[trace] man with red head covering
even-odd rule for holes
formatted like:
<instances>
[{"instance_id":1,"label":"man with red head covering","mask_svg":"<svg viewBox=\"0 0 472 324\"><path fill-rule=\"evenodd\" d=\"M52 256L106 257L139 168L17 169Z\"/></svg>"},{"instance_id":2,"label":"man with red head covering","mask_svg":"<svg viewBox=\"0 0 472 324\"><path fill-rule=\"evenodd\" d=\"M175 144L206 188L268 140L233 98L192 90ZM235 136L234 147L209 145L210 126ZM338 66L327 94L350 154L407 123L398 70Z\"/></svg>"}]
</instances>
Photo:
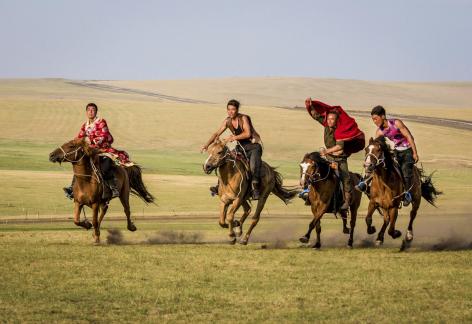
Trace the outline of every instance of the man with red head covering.
<instances>
[{"instance_id":1,"label":"man with red head covering","mask_svg":"<svg viewBox=\"0 0 472 324\"><path fill-rule=\"evenodd\" d=\"M307 98L305 102L306 109L312 118L319 122L324 128L324 141L326 148L321 149L320 154L337 163L342 183L343 182L344 202L340 209L347 210L349 207L352 195L352 185L347 160L350 155L363 149L365 145L365 138L364 134L358 127L356 121L345 112L341 106L330 106L324 103Z\"/></svg>"}]
</instances>

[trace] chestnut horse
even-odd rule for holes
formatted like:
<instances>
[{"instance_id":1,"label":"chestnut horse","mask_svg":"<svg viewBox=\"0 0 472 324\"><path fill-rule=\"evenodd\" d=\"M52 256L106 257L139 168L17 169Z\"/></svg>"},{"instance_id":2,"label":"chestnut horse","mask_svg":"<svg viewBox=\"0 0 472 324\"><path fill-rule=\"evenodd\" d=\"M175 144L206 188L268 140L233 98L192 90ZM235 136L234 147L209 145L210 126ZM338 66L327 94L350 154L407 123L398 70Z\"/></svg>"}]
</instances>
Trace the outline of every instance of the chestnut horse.
<instances>
[{"instance_id":1,"label":"chestnut horse","mask_svg":"<svg viewBox=\"0 0 472 324\"><path fill-rule=\"evenodd\" d=\"M236 235L241 237L243 230L243 224L251 211L251 207L249 202L251 194L249 168L246 162L234 156L224 142L217 139L208 147L208 157L203 166L204 172L208 174L217 169L219 184L218 195L220 199L220 208L219 223L221 227L229 228L229 236L231 245L236 242ZM252 222L245 235L241 238L240 243L244 245L247 244L252 231L257 224L267 199L271 192L287 204L291 200L298 194L299 188L288 188L283 186L283 177L273 167L269 166L266 162L262 162L261 169L260 197L257 203L256 211L252 217ZM235 214L241 205L245 211L239 221L234 220ZM239 227L237 234L233 229Z\"/></svg>"},{"instance_id":2,"label":"chestnut horse","mask_svg":"<svg viewBox=\"0 0 472 324\"><path fill-rule=\"evenodd\" d=\"M49 160L52 162L70 162L72 165L75 179L73 187L74 205L74 223L78 226L90 229L93 225L94 231L93 235L96 244L100 242L100 225L107 211L111 195L106 192L103 196L104 190L110 190L104 184L99 168L99 150L91 147L82 139L75 139L64 144L49 154ZM152 203L155 199L147 190L142 180L141 169L138 165L127 167L116 166L114 170L120 195L119 197L124 209L127 219L127 228L131 231L136 231L136 227L131 220L129 197L130 193L135 194L147 203ZM84 205L92 208L92 225L88 220L80 221L80 215ZM100 210L100 217L97 216Z\"/></svg>"},{"instance_id":3,"label":"chestnut horse","mask_svg":"<svg viewBox=\"0 0 472 324\"><path fill-rule=\"evenodd\" d=\"M401 236L401 232L395 228L398 213L405 191L403 180L399 167L395 163L392 153L384 137L381 136L375 139L370 138L369 144L365 149L365 160L364 164L366 176L372 179L370 185L370 189L368 193L370 200L366 217L366 221L369 234L373 234L376 230L372 223L372 216L376 209L381 208L384 220L383 226L377 236L376 245L381 245L384 241L384 233L389 224L388 234L395 239ZM413 223L420 205L422 197L432 205L435 206L436 196L442 194L434 186L431 180L431 176L424 176L423 171L414 165L412 184L410 191L412 199L409 225L402 245L402 249L413 240Z\"/></svg>"},{"instance_id":4,"label":"chestnut horse","mask_svg":"<svg viewBox=\"0 0 472 324\"><path fill-rule=\"evenodd\" d=\"M335 172L331 167L331 163L325 159L317 152L313 152L305 155L300 164L301 172L300 184L303 186L309 183L310 189L308 196L314 220L310 221L308 232L298 240L303 243L308 243L310 238L311 232L316 228L317 239L312 248L318 249L322 246L320 238L321 230L321 218L326 212L340 213L343 221L343 232L350 235L347 244L351 249L353 245L353 238L357 215L362 196L361 192L353 191L349 209L351 215L350 228L346 227L347 217L347 211L338 210L342 203L340 200L336 205L333 200L335 200L337 184L340 180L335 174ZM357 183L361 178L360 174L350 173L352 183Z\"/></svg>"}]
</instances>

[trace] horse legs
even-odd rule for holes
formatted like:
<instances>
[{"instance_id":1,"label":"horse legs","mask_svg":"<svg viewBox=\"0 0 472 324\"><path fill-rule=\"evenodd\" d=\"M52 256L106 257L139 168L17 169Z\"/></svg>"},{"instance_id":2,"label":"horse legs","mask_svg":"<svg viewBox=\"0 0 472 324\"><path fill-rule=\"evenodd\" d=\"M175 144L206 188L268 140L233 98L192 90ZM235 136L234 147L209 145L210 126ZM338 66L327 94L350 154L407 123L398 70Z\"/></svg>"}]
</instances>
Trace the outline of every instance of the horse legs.
<instances>
[{"instance_id":1,"label":"horse legs","mask_svg":"<svg viewBox=\"0 0 472 324\"><path fill-rule=\"evenodd\" d=\"M315 227L315 219L313 219L309 224L308 230L306 234L298 239L302 243L308 243L311 235L311 233Z\"/></svg>"},{"instance_id":2,"label":"horse legs","mask_svg":"<svg viewBox=\"0 0 472 324\"><path fill-rule=\"evenodd\" d=\"M127 228L128 230L133 232L137 230L136 226L134 224L131 219L130 207L129 202L129 193L125 192L123 189L120 195L120 201L124 209L125 214L127 219Z\"/></svg>"},{"instance_id":3,"label":"horse legs","mask_svg":"<svg viewBox=\"0 0 472 324\"><path fill-rule=\"evenodd\" d=\"M320 249L321 247L321 242L320 238L321 230L321 217L317 219L315 227L316 229L316 233L317 237L316 242L313 246L313 249Z\"/></svg>"},{"instance_id":4,"label":"horse legs","mask_svg":"<svg viewBox=\"0 0 472 324\"><path fill-rule=\"evenodd\" d=\"M85 220L84 221L80 221L80 214L83 208L83 204L82 206L79 202L75 202L74 207L74 224L78 226L82 227L88 230L92 227L92 225L89 221Z\"/></svg>"},{"instance_id":5,"label":"horse legs","mask_svg":"<svg viewBox=\"0 0 472 324\"><path fill-rule=\"evenodd\" d=\"M376 209L375 203L371 200L369 202L367 214L365 219L367 227L367 233L369 234L373 234L377 231L376 230L375 226L372 226L372 216Z\"/></svg>"},{"instance_id":6,"label":"horse legs","mask_svg":"<svg viewBox=\"0 0 472 324\"><path fill-rule=\"evenodd\" d=\"M221 201L220 202L220 210L219 221L219 225L223 228L228 228L228 224L226 224L226 215L229 204L229 203Z\"/></svg>"},{"instance_id":7,"label":"horse legs","mask_svg":"<svg viewBox=\"0 0 472 324\"><path fill-rule=\"evenodd\" d=\"M389 222L389 211L383 208L384 222L379 232L377 237L376 244L378 246L382 245L384 241L384 234L386 229Z\"/></svg>"},{"instance_id":8,"label":"horse legs","mask_svg":"<svg viewBox=\"0 0 472 324\"><path fill-rule=\"evenodd\" d=\"M351 211L350 230L348 242L348 247L352 248L353 246L353 239L354 231L356 223L357 215L357 211L354 207Z\"/></svg>"},{"instance_id":9,"label":"horse legs","mask_svg":"<svg viewBox=\"0 0 472 324\"><path fill-rule=\"evenodd\" d=\"M95 242L96 243L100 243L100 225L98 221L98 217L99 205L98 203L94 203L93 205L92 203L92 213L93 215L92 222L94 229L93 238L94 236Z\"/></svg>"},{"instance_id":10,"label":"horse legs","mask_svg":"<svg viewBox=\"0 0 472 324\"><path fill-rule=\"evenodd\" d=\"M251 212L251 208L250 204L246 201L243 201L242 206L244 210L244 212L239 221L240 222L234 226L239 226L239 229L237 233L236 231L236 235L239 237L242 235L243 231L243 225L247 217L250 213ZM237 222L238 222L238 221L234 221Z\"/></svg>"},{"instance_id":11,"label":"horse legs","mask_svg":"<svg viewBox=\"0 0 472 324\"><path fill-rule=\"evenodd\" d=\"M412 204L412 209L410 212L410 219L407 232L406 237L405 236L406 241L412 241L413 239L413 223L416 217L418 209L419 209L421 200L421 197L419 197L419 199L413 201Z\"/></svg>"},{"instance_id":12,"label":"horse legs","mask_svg":"<svg viewBox=\"0 0 472 324\"><path fill-rule=\"evenodd\" d=\"M240 241L241 244L245 245L247 244L252 231L257 224L260 218L260 215L264 207L266 201L268 197L268 194L264 195L259 198L255 213L252 217L252 222L248 230L244 236Z\"/></svg>"},{"instance_id":13,"label":"horse legs","mask_svg":"<svg viewBox=\"0 0 472 324\"><path fill-rule=\"evenodd\" d=\"M227 216L228 224L229 228L229 232L230 244L235 244L236 240L236 235L234 231L234 217L236 212L239 208L241 204L241 198L236 198L232 203L232 204L228 211Z\"/></svg>"},{"instance_id":14,"label":"horse legs","mask_svg":"<svg viewBox=\"0 0 472 324\"><path fill-rule=\"evenodd\" d=\"M106 213L108 209L109 205L106 203L102 203L100 206L99 224L101 227L101 224Z\"/></svg>"},{"instance_id":15,"label":"horse legs","mask_svg":"<svg viewBox=\"0 0 472 324\"><path fill-rule=\"evenodd\" d=\"M350 233L350 229L347 226L347 213L344 211L342 211L341 214L341 216L343 224L343 232L344 234L348 234Z\"/></svg>"},{"instance_id":16,"label":"horse legs","mask_svg":"<svg viewBox=\"0 0 472 324\"><path fill-rule=\"evenodd\" d=\"M394 239L395 239L401 236L401 231L395 229L396 220L398 215L398 209L396 208L390 208L389 211L389 216L390 224L388 232L390 236Z\"/></svg>"}]
</instances>

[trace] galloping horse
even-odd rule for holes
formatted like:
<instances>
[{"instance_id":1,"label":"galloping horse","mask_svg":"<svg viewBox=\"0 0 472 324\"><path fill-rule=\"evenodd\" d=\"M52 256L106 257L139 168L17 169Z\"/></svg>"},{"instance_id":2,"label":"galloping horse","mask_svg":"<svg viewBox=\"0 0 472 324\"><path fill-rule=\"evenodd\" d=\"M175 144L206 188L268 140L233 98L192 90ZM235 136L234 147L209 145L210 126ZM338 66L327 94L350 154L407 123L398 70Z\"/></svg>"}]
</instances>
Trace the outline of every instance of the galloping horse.
<instances>
[{"instance_id":1,"label":"galloping horse","mask_svg":"<svg viewBox=\"0 0 472 324\"><path fill-rule=\"evenodd\" d=\"M49 160L52 162L68 162L72 163L75 180L73 187L74 203L74 223L78 226L90 229L93 225L94 229L93 235L96 243L100 243L100 225L107 211L110 199L110 195L103 195L104 190L110 190L104 187L103 180L98 168L100 151L91 147L82 139L75 139L64 144L49 154ZM115 167L115 173L120 194L119 198L123 206L127 219L127 228L131 231L136 231L136 227L131 220L129 201L129 196L131 192L147 203L152 203L155 199L147 190L142 180L141 169L138 165L134 165L129 167ZM93 213L92 224L88 220L80 221L80 214L84 205L90 207ZM97 217L100 210L100 218Z\"/></svg>"},{"instance_id":2,"label":"galloping horse","mask_svg":"<svg viewBox=\"0 0 472 324\"><path fill-rule=\"evenodd\" d=\"M366 175L373 178L370 184L370 190L368 194L370 198L366 220L369 234L373 234L376 230L372 223L372 216L375 210L381 208L384 219L384 223L377 237L376 244L379 245L383 244L385 231L388 224L390 224L388 234L395 239L401 236L401 231L395 229L395 225L401 203L405 190L402 176L400 170L395 164L392 153L384 137L381 136L375 139L371 138L368 145L365 150L366 153L364 165ZM436 196L442 194L434 186L431 180L431 176L424 176L423 170L414 166L411 192L412 198L412 208L410 212L410 219L407 232L402 246L409 243L413 240L413 223L420 205L422 197L432 205L435 206Z\"/></svg>"},{"instance_id":3,"label":"galloping horse","mask_svg":"<svg viewBox=\"0 0 472 324\"><path fill-rule=\"evenodd\" d=\"M339 210L338 209L342 202L335 203L337 192L337 184L339 180L332 169L329 162L325 159L317 152L313 152L305 155L300 164L301 172L300 185L310 184L310 190L308 194L308 198L310 202L313 215L313 220L310 222L308 232L298 240L303 243L308 243L310 238L311 232L316 228L317 239L312 248L319 249L321 246L320 236L321 230L321 218L326 212L340 213L343 220L343 232L349 235L347 246L352 247L353 243L354 228L356 223L357 213L361 200L362 194L354 190L349 209L351 216L350 225L350 229L346 227L347 217L347 211ZM360 180L361 175L350 172L351 182L356 183Z\"/></svg>"},{"instance_id":4,"label":"galloping horse","mask_svg":"<svg viewBox=\"0 0 472 324\"><path fill-rule=\"evenodd\" d=\"M236 243L236 235L241 237L243 230L243 224L251 211L251 207L249 203L250 195L250 180L249 169L246 163L232 154L225 142L217 139L209 146L208 151L209 155L203 166L205 173L209 174L214 170L218 169L219 188L218 195L220 198L220 210L219 223L222 228L229 228L230 244ZM255 213L252 217L253 220L245 235L241 238L240 243L246 246L252 231L257 224L267 199L271 192L287 204L292 199L298 194L299 190L296 188L287 188L282 185L283 179L280 173L266 163L262 161L261 170L261 182L260 186L261 190ZM239 221L234 220L235 214L242 204L244 212ZM234 228L239 227L239 231L235 233Z\"/></svg>"}]
</instances>

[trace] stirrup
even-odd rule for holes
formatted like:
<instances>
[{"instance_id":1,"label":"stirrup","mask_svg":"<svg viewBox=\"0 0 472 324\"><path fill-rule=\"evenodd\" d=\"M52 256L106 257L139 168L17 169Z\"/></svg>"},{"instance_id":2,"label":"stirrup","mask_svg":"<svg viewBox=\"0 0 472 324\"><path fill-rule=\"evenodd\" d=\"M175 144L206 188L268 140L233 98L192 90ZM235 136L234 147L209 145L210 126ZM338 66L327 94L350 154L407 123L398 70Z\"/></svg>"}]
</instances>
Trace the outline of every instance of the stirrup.
<instances>
[{"instance_id":1,"label":"stirrup","mask_svg":"<svg viewBox=\"0 0 472 324\"><path fill-rule=\"evenodd\" d=\"M408 191L406 191L404 195L403 204L403 206L408 206L412 201L412 197L410 192Z\"/></svg>"},{"instance_id":2,"label":"stirrup","mask_svg":"<svg viewBox=\"0 0 472 324\"><path fill-rule=\"evenodd\" d=\"M367 188L367 186L366 182L365 182L361 180L355 187L355 189L361 192L366 192Z\"/></svg>"}]
</instances>

